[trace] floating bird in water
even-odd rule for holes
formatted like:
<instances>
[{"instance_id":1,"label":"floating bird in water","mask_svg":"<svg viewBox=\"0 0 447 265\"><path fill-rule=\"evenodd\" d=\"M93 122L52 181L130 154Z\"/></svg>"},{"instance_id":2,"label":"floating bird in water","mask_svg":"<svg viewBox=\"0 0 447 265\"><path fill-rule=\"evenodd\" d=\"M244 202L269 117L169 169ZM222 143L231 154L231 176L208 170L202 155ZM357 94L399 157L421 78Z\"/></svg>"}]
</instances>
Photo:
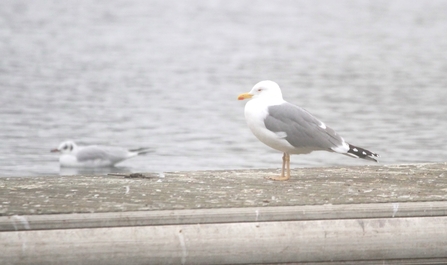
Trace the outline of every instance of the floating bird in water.
<instances>
[{"instance_id":1,"label":"floating bird in water","mask_svg":"<svg viewBox=\"0 0 447 265\"><path fill-rule=\"evenodd\" d=\"M52 149L51 152L60 152L61 154L59 160L61 167L81 167L85 168L106 167L111 167L120 162L127 159L150 152L149 148L130 149L130 150L120 147L96 145L82 146L78 146L72 141L64 141L56 149Z\"/></svg>"},{"instance_id":2,"label":"floating bird in water","mask_svg":"<svg viewBox=\"0 0 447 265\"><path fill-rule=\"evenodd\" d=\"M321 150L343 154L356 158L361 158L377 162L378 154L372 152L362 148L354 146L348 143L332 129L327 126L304 109L288 102L283 99L280 88L277 83L268 80L257 83L250 92L238 95L238 100L251 99L245 106L245 116L248 126L254 135L262 142L272 148L284 152L281 176L268 178L274 180L288 180L290 177L290 154L305 154Z\"/></svg>"}]
</instances>

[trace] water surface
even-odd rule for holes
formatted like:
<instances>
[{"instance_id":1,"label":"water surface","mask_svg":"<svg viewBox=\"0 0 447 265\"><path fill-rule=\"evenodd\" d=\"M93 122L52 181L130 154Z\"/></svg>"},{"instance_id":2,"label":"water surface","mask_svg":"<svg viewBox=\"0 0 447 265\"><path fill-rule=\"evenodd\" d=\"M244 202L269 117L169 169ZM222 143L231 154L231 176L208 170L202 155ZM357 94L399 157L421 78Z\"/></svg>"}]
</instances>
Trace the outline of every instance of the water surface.
<instances>
[{"instance_id":1,"label":"water surface","mask_svg":"<svg viewBox=\"0 0 447 265\"><path fill-rule=\"evenodd\" d=\"M57 156L48 152L63 140L72 139L81 144L106 144L132 148L153 147L154 153L119 163L118 168L92 172L103 173L110 171L133 172L257 168L280 168L281 154L260 143L247 128L243 115L244 102L236 101L237 94L249 91L257 81L269 79L279 82L286 100L305 108L337 131L349 142L379 153L383 164L447 161L447 144L445 133L447 129L447 28L447 1L255 1L157 1L127 0L95 1L27 1L3 0L0 7L0 176L28 176L89 173L84 170L60 169ZM317 152L311 155L292 156L292 167L371 164L371 163L331 153Z\"/></svg>"}]
</instances>

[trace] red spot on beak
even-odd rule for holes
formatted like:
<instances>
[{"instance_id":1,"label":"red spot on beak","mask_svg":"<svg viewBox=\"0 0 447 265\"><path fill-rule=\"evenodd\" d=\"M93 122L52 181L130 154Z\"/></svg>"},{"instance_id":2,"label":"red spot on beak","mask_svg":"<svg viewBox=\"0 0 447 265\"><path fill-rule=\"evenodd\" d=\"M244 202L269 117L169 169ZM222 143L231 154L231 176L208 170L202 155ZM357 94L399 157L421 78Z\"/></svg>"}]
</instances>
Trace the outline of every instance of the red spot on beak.
<instances>
[{"instance_id":1,"label":"red spot on beak","mask_svg":"<svg viewBox=\"0 0 447 265\"><path fill-rule=\"evenodd\" d=\"M242 100L251 98L252 96L252 95L248 93L244 93L242 94L241 94L238 96L238 100Z\"/></svg>"}]
</instances>

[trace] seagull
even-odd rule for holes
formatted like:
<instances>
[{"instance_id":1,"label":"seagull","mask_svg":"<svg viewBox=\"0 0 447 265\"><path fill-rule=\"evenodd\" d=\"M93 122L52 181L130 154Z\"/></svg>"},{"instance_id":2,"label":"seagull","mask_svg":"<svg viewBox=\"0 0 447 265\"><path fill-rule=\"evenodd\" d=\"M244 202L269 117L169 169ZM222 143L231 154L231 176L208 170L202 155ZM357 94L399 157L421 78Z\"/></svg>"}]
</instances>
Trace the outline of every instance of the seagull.
<instances>
[{"instance_id":1,"label":"seagull","mask_svg":"<svg viewBox=\"0 0 447 265\"><path fill-rule=\"evenodd\" d=\"M272 148L283 152L283 160L281 176L277 177L270 177L267 179L282 181L290 179L290 154L305 154L320 150L339 153L356 158L360 158L377 162L379 155L368 150L349 144L332 129L316 118L304 109L288 102L283 99L281 90L278 84L272 81L266 80L258 83L247 93L240 94L237 100L252 99L245 104L245 118L249 128L256 137L263 143Z\"/></svg>"},{"instance_id":2,"label":"seagull","mask_svg":"<svg viewBox=\"0 0 447 265\"><path fill-rule=\"evenodd\" d=\"M90 168L105 167L111 167L122 161L136 156L150 152L147 148L132 149L128 150L124 148L111 146L92 145L86 146L78 146L72 141L63 141L56 149L52 149L51 152L60 152L61 154L59 161L61 166L64 167Z\"/></svg>"}]
</instances>

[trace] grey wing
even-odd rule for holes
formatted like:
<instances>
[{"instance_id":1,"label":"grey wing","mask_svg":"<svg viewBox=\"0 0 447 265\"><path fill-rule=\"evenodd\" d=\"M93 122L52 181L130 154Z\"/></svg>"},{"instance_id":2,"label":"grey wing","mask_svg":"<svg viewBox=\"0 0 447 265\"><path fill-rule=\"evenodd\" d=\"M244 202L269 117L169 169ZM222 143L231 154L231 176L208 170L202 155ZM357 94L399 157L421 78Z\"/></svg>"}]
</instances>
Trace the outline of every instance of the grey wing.
<instances>
[{"instance_id":1,"label":"grey wing","mask_svg":"<svg viewBox=\"0 0 447 265\"><path fill-rule=\"evenodd\" d=\"M344 140L333 130L317 119L304 109L289 103L284 103L280 105L271 106L267 109L269 113L264 121L267 129L276 132L285 132L287 136L285 138L290 144L297 148L312 148L320 150L327 150L331 151L331 148L342 145Z\"/></svg>"},{"instance_id":2,"label":"grey wing","mask_svg":"<svg viewBox=\"0 0 447 265\"><path fill-rule=\"evenodd\" d=\"M100 159L103 160L108 160L112 162L120 161L126 159L128 154L127 150L118 147L98 146L94 145L96 146L87 146L80 150L77 154L77 160L81 162L84 161Z\"/></svg>"}]
</instances>

